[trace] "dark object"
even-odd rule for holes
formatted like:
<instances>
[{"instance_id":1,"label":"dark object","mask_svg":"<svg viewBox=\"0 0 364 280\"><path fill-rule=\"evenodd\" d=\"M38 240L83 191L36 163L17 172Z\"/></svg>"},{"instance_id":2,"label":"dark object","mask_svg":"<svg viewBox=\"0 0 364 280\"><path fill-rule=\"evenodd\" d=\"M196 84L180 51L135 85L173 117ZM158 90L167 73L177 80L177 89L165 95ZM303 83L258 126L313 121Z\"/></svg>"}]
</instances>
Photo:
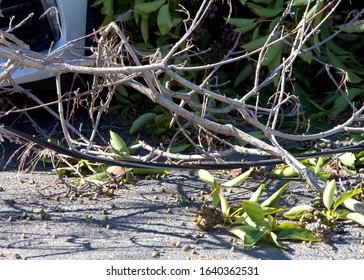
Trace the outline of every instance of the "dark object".
<instances>
[{"instance_id":1,"label":"dark object","mask_svg":"<svg viewBox=\"0 0 364 280\"><path fill-rule=\"evenodd\" d=\"M269 166L283 163L283 161L278 159L264 159L256 161L246 162L215 163L195 164L188 164L184 165L176 164L169 164L153 162L141 162L126 160L116 160L99 157L77 151L67 149L52 143L40 139L12 128L4 124L0 124L0 128L4 129L10 132L15 136L20 138L37 144L43 147L64 155L72 157L110 165L120 166L130 168L134 168L173 169L196 170L200 169L217 170L228 170L238 168L260 166ZM352 152L364 150L364 145L362 142L361 144L334 149L329 151L312 153L308 154L296 155L297 160L298 159L314 158L322 156Z\"/></svg>"},{"instance_id":2,"label":"dark object","mask_svg":"<svg viewBox=\"0 0 364 280\"><path fill-rule=\"evenodd\" d=\"M52 43L57 41L60 36L59 28L55 27L50 24L49 17L56 16L55 11L49 11L45 14L47 7L44 6L40 0L20 0L16 1L12 0L0 0L0 28L5 30L10 29L10 30L15 29L11 33L28 45L32 51L40 51L48 49ZM19 25L19 27L15 26Z\"/></svg>"}]
</instances>

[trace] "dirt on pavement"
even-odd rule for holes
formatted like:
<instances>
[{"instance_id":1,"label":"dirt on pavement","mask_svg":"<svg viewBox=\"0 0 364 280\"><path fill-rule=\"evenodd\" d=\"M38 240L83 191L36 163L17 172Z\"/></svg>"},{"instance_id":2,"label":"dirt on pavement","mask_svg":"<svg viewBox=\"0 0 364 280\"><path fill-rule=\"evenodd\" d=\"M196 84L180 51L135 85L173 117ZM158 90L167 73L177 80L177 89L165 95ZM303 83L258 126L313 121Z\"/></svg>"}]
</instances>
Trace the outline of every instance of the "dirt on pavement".
<instances>
[{"instance_id":1,"label":"dirt on pavement","mask_svg":"<svg viewBox=\"0 0 364 280\"><path fill-rule=\"evenodd\" d=\"M147 180L142 178L135 183L116 190L112 197L99 196L95 200L88 197L73 197L64 193L69 190L48 167L41 168L30 173L16 171L17 163L13 161L4 171L3 160L0 175L0 259L62 259L101 260L170 259L174 260L197 259L262 259L277 260L292 259L296 260L311 259L363 259L364 244L361 244L364 234L363 228L350 223L336 230L328 244L322 242L306 245L300 242L286 242L291 248L287 250L280 249L270 244L262 242L252 249L244 251L240 241L233 237L224 228L216 228L207 232L200 231L193 223L193 210L198 210L201 205L199 198L202 191L212 191L199 180L195 171L187 172L172 172L165 178ZM282 201L292 206L303 200L312 199L312 193L301 181L291 180ZM229 200L239 200L247 197L261 184L259 180L251 180L241 187L228 190L225 194ZM267 180L265 184L267 193L272 193L287 181ZM10 143L3 143L8 156L12 149Z\"/></svg>"}]
</instances>

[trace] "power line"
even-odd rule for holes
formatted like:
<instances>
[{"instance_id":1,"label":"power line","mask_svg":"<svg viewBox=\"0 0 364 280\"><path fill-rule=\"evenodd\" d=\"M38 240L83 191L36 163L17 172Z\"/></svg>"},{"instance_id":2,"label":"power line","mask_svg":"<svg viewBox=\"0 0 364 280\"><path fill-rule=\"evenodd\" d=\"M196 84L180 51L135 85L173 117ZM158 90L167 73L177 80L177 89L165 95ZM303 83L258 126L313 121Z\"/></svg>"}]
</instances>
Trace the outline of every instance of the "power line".
<instances>
[{"instance_id":1,"label":"power line","mask_svg":"<svg viewBox=\"0 0 364 280\"><path fill-rule=\"evenodd\" d=\"M216 170L226 170L238 168L260 166L270 166L282 163L284 162L279 159L263 159L254 161L240 162L212 163L188 164L170 164L154 162L147 162L127 160L116 160L92 155L68 149L57 145L51 142L46 141L26 133L22 132L1 123L2 128L10 132L21 139L35 143L44 148L49 149L57 153L80 159L101 163L109 165L120 166L130 168L168 169L170 170L174 169L195 170L199 169ZM333 149L326 151L295 155L296 159L318 158L316 157L342 154L348 152L356 152L364 150L364 143Z\"/></svg>"}]
</instances>

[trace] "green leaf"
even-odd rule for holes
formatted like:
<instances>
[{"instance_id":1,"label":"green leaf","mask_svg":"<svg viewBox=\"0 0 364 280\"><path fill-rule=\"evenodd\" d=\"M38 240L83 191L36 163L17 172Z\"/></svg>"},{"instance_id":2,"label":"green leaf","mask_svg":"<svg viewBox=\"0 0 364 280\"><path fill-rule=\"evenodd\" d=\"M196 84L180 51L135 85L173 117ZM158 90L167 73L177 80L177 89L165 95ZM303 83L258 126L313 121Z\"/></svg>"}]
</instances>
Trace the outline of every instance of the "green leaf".
<instances>
[{"instance_id":1,"label":"green leaf","mask_svg":"<svg viewBox=\"0 0 364 280\"><path fill-rule=\"evenodd\" d=\"M261 204L262 207L274 207L276 206L284 191L288 184L285 184L277 191L264 201Z\"/></svg>"},{"instance_id":2,"label":"green leaf","mask_svg":"<svg viewBox=\"0 0 364 280\"><path fill-rule=\"evenodd\" d=\"M343 218L346 219L352 220L353 221L363 226L364 226L364 215L359 213L349 212L345 214Z\"/></svg>"},{"instance_id":3,"label":"green leaf","mask_svg":"<svg viewBox=\"0 0 364 280\"><path fill-rule=\"evenodd\" d=\"M156 1L149 2L139 3L134 6L134 11L140 14L149 14L161 8L165 2L165 0L154 0Z\"/></svg>"},{"instance_id":4,"label":"green leaf","mask_svg":"<svg viewBox=\"0 0 364 280\"><path fill-rule=\"evenodd\" d=\"M257 225L260 226L267 227L267 223L264 219L264 211L262 207L256 202L247 200L244 200L242 204L244 210L252 221Z\"/></svg>"},{"instance_id":5,"label":"green leaf","mask_svg":"<svg viewBox=\"0 0 364 280\"><path fill-rule=\"evenodd\" d=\"M171 147L170 152L175 153L179 153L184 151L190 147L192 145L188 144L182 144L184 145L174 146L176 147Z\"/></svg>"},{"instance_id":6,"label":"green leaf","mask_svg":"<svg viewBox=\"0 0 364 280\"><path fill-rule=\"evenodd\" d=\"M220 202L221 193L220 191L220 187L216 182L215 185L213 189L212 198L213 206L216 207L217 207Z\"/></svg>"},{"instance_id":7,"label":"green leaf","mask_svg":"<svg viewBox=\"0 0 364 280\"><path fill-rule=\"evenodd\" d=\"M355 153L348 152L346 153L345 153L339 157L340 162L346 166L347 167L352 168L350 169L355 169L355 164L356 158L354 154Z\"/></svg>"},{"instance_id":8,"label":"green leaf","mask_svg":"<svg viewBox=\"0 0 364 280\"><path fill-rule=\"evenodd\" d=\"M334 103L332 111L330 112L330 116L332 117L336 117L346 110L345 109L349 106L349 102L348 104L347 100L352 100L359 95L363 94L364 92L364 90L360 88L349 88L348 91L348 95L344 97L345 96L340 95L336 98Z\"/></svg>"},{"instance_id":9,"label":"green leaf","mask_svg":"<svg viewBox=\"0 0 364 280\"><path fill-rule=\"evenodd\" d=\"M90 6L92 7L96 7L102 3L108 0L98 0L94 1L94 3Z\"/></svg>"},{"instance_id":10,"label":"green leaf","mask_svg":"<svg viewBox=\"0 0 364 280\"><path fill-rule=\"evenodd\" d=\"M278 66L281 62L281 60L284 43L280 41L270 46L267 51L262 62L262 65L267 66L272 64L276 65L277 63L274 62L278 62Z\"/></svg>"},{"instance_id":11,"label":"green leaf","mask_svg":"<svg viewBox=\"0 0 364 280\"><path fill-rule=\"evenodd\" d=\"M110 177L108 173L106 172L101 172L99 173L98 173L85 177L86 182L87 181L98 182L102 182L109 179Z\"/></svg>"},{"instance_id":12,"label":"green leaf","mask_svg":"<svg viewBox=\"0 0 364 280\"><path fill-rule=\"evenodd\" d=\"M262 183L259 187L250 198L249 200L252 201L257 202L264 191L265 189L265 185L263 184Z\"/></svg>"},{"instance_id":13,"label":"green leaf","mask_svg":"<svg viewBox=\"0 0 364 280\"><path fill-rule=\"evenodd\" d=\"M313 207L309 205L299 205L293 207L289 210L283 214L283 217L290 219L299 220L305 211L308 211L313 209Z\"/></svg>"},{"instance_id":14,"label":"green leaf","mask_svg":"<svg viewBox=\"0 0 364 280\"><path fill-rule=\"evenodd\" d=\"M158 27L162 35L164 35L170 31L173 26L173 23L170 15L169 8L169 4L167 4L163 6L159 9L157 20Z\"/></svg>"},{"instance_id":15,"label":"green leaf","mask_svg":"<svg viewBox=\"0 0 364 280\"><path fill-rule=\"evenodd\" d=\"M243 241L245 240L246 232L244 231L242 226L238 226L240 227L236 227L228 228L228 230L229 232L236 235L237 236Z\"/></svg>"},{"instance_id":16,"label":"green leaf","mask_svg":"<svg viewBox=\"0 0 364 280\"><path fill-rule=\"evenodd\" d=\"M156 116L158 116L154 113L148 112L150 113L146 113L138 117L133 123L130 130L130 134L133 134L144 126L151 123L154 123L155 119Z\"/></svg>"},{"instance_id":17,"label":"green leaf","mask_svg":"<svg viewBox=\"0 0 364 280\"><path fill-rule=\"evenodd\" d=\"M268 231L268 229L262 230L256 228L248 225L243 226L235 227L228 229L230 233L234 234L240 238L243 242L244 248L248 249L254 246Z\"/></svg>"},{"instance_id":18,"label":"green leaf","mask_svg":"<svg viewBox=\"0 0 364 280\"><path fill-rule=\"evenodd\" d=\"M249 249L253 247L268 231L268 229L260 230L262 229L257 229L248 225L246 226L242 226L243 230L245 230L246 233L244 241L244 247L245 249Z\"/></svg>"},{"instance_id":19,"label":"green leaf","mask_svg":"<svg viewBox=\"0 0 364 280\"><path fill-rule=\"evenodd\" d=\"M59 168L53 169L52 171L56 172L58 174L63 175L67 173L71 173L76 171L76 168L74 167L61 167Z\"/></svg>"},{"instance_id":20,"label":"green leaf","mask_svg":"<svg viewBox=\"0 0 364 280\"><path fill-rule=\"evenodd\" d=\"M93 173L97 173L101 172L105 170L105 165L103 165L91 163L89 161L85 160L83 161L86 167Z\"/></svg>"},{"instance_id":21,"label":"green leaf","mask_svg":"<svg viewBox=\"0 0 364 280\"><path fill-rule=\"evenodd\" d=\"M304 6L308 4L310 0L294 0L293 2L293 6Z\"/></svg>"},{"instance_id":22,"label":"green leaf","mask_svg":"<svg viewBox=\"0 0 364 280\"><path fill-rule=\"evenodd\" d=\"M360 166L364 164L364 157L360 157L362 158L357 158L356 162L355 163L356 166Z\"/></svg>"},{"instance_id":23,"label":"green leaf","mask_svg":"<svg viewBox=\"0 0 364 280\"><path fill-rule=\"evenodd\" d=\"M245 211L241 216L237 218L234 222L235 225L239 225L246 224L246 221L248 217Z\"/></svg>"},{"instance_id":24,"label":"green leaf","mask_svg":"<svg viewBox=\"0 0 364 280\"><path fill-rule=\"evenodd\" d=\"M329 209L330 211L332 204L333 206L335 192L336 190L336 182L334 179L328 182L323 193L323 202L328 211Z\"/></svg>"},{"instance_id":25,"label":"green leaf","mask_svg":"<svg viewBox=\"0 0 364 280\"><path fill-rule=\"evenodd\" d=\"M113 7L113 0L104 0L100 1L96 1L93 5L94 6L96 6L102 3L103 3L103 5L101 9L101 13L108 16L108 15L112 15L114 14Z\"/></svg>"},{"instance_id":26,"label":"green leaf","mask_svg":"<svg viewBox=\"0 0 364 280\"><path fill-rule=\"evenodd\" d=\"M333 210L337 210L335 209L343 203L343 202L352 197L356 195L361 192L361 188L357 187L350 191L347 191L338 196L335 201L333 208Z\"/></svg>"},{"instance_id":27,"label":"green leaf","mask_svg":"<svg viewBox=\"0 0 364 280\"><path fill-rule=\"evenodd\" d=\"M315 171L314 169L315 174L317 174L321 171L325 161L325 158L324 157L320 157L317 161L316 165L315 166Z\"/></svg>"},{"instance_id":28,"label":"green leaf","mask_svg":"<svg viewBox=\"0 0 364 280\"><path fill-rule=\"evenodd\" d=\"M237 31L239 31L243 33L246 33L254 29L258 24L258 22L256 22L256 19L242 18L223 18L229 23L237 27Z\"/></svg>"},{"instance_id":29,"label":"green leaf","mask_svg":"<svg viewBox=\"0 0 364 280\"><path fill-rule=\"evenodd\" d=\"M324 4L324 2L323 0L319 0L318 2L315 1L316 4L312 6L310 10L307 13L306 17L301 19L301 20L297 25L295 29L296 30L297 30L302 27L302 26L304 23L307 24L307 21L311 19L313 16L317 15Z\"/></svg>"},{"instance_id":30,"label":"green leaf","mask_svg":"<svg viewBox=\"0 0 364 280\"><path fill-rule=\"evenodd\" d=\"M243 44L242 47L243 48L249 51L258 49L259 48L263 46L269 37L269 35L265 35L267 36L258 37L257 39L252 40L247 43ZM275 36L270 40L272 41L278 38L279 37Z\"/></svg>"},{"instance_id":31,"label":"green leaf","mask_svg":"<svg viewBox=\"0 0 364 280\"><path fill-rule=\"evenodd\" d=\"M213 202L213 206L215 206L215 207L219 204L220 200L220 187L219 185L213 176L207 170L201 169L198 171L198 175L201 180L205 183L213 187L212 196Z\"/></svg>"},{"instance_id":32,"label":"green leaf","mask_svg":"<svg viewBox=\"0 0 364 280\"><path fill-rule=\"evenodd\" d=\"M104 20L103 21L103 25L105 25L109 23L113 20L114 14L114 1L112 0L101 0L94 2L91 7L95 7L101 4L102 4L101 11L100 9L101 14L105 15L106 16Z\"/></svg>"},{"instance_id":33,"label":"green leaf","mask_svg":"<svg viewBox=\"0 0 364 280\"><path fill-rule=\"evenodd\" d=\"M360 158L364 157L364 151L362 151L360 152L355 155L356 157L356 159L360 159ZM361 136L359 136L358 141L361 141L362 140ZM353 134L352 137L355 137L355 134Z\"/></svg>"},{"instance_id":34,"label":"green leaf","mask_svg":"<svg viewBox=\"0 0 364 280\"><path fill-rule=\"evenodd\" d=\"M110 143L114 151L118 153L119 154L124 155L129 154L129 150L124 140L117 134L111 130L110 131Z\"/></svg>"},{"instance_id":35,"label":"green leaf","mask_svg":"<svg viewBox=\"0 0 364 280\"><path fill-rule=\"evenodd\" d=\"M253 68L251 64L247 64L239 74L236 78L234 83L234 87L235 87L239 86L242 83L253 74Z\"/></svg>"},{"instance_id":36,"label":"green leaf","mask_svg":"<svg viewBox=\"0 0 364 280\"><path fill-rule=\"evenodd\" d=\"M359 20L345 24L342 24L337 26L337 29L339 29L343 28L343 31L347 33L360 33L364 32L364 20Z\"/></svg>"},{"instance_id":37,"label":"green leaf","mask_svg":"<svg viewBox=\"0 0 364 280\"><path fill-rule=\"evenodd\" d=\"M158 114L155 118L155 124L156 126L160 125L158 126L163 126L170 122L171 120L171 116L166 114Z\"/></svg>"},{"instance_id":38,"label":"green leaf","mask_svg":"<svg viewBox=\"0 0 364 280\"><path fill-rule=\"evenodd\" d=\"M335 55L340 56L340 61L344 62L347 58L350 59L352 59L351 53L345 49L342 48L337 44L332 41L328 41L327 45L328 47Z\"/></svg>"},{"instance_id":39,"label":"green leaf","mask_svg":"<svg viewBox=\"0 0 364 280\"><path fill-rule=\"evenodd\" d=\"M229 205L227 200L220 192L219 194L221 206L221 210L224 215L227 216L229 211Z\"/></svg>"},{"instance_id":40,"label":"green leaf","mask_svg":"<svg viewBox=\"0 0 364 280\"><path fill-rule=\"evenodd\" d=\"M345 41L348 42L356 41L358 39L358 35L356 34L352 34L340 33L339 35L338 33L338 38L340 38L340 39Z\"/></svg>"},{"instance_id":41,"label":"green leaf","mask_svg":"<svg viewBox=\"0 0 364 280\"><path fill-rule=\"evenodd\" d=\"M283 249L289 249L289 247L283 243L278 240L277 235L273 232L269 232L269 238L273 244L274 243L277 246Z\"/></svg>"},{"instance_id":42,"label":"green leaf","mask_svg":"<svg viewBox=\"0 0 364 280\"><path fill-rule=\"evenodd\" d=\"M260 4L266 4L267 5L271 3L272 2L274 1L272 0L253 0L253 2Z\"/></svg>"},{"instance_id":43,"label":"green leaf","mask_svg":"<svg viewBox=\"0 0 364 280\"><path fill-rule=\"evenodd\" d=\"M326 48L326 52L331 64L335 66L337 68L339 68L345 71L348 75L351 83L357 84L362 83L363 79L357 75L349 68L344 64L344 61L345 57L339 56L330 51L330 50L327 46Z\"/></svg>"},{"instance_id":44,"label":"green leaf","mask_svg":"<svg viewBox=\"0 0 364 280\"><path fill-rule=\"evenodd\" d=\"M298 173L290 166L282 166L273 170L273 174L278 177L284 177L282 178L289 177L297 177L298 175Z\"/></svg>"},{"instance_id":45,"label":"green leaf","mask_svg":"<svg viewBox=\"0 0 364 280\"><path fill-rule=\"evenodd\" d=\"M267 66L269 71L273 72L278 68L282 61L282 55L284 43L282 42L278 42L273 45L269 47L265 55L262 65L266 65ZM276 75L278 76L274 77L273 82L274 86L277 87L280 79L280 75Z\"/></svg>"},{"instance_id":46,"label":"green leaf","mask_svg":"<svg viewBox=\"0 0 364 280\"><path fill-rule=\"evenodd\" d=\"M321 106L316 102L312 99L311 98L307 98L310 103L315 106L315 107L321 111L326 111L326 109Z\"/></svg>"},{"instance_id":47,"label":"green leaf","mask_svg":"<svg viewBox=\"0 0 364 280\"><path fill-rule=\"evenodd\" d=\"M271 18L276 16L284 10L280 8L266 8L253 3L247 3L246 6L250 8L252 12L262 18Z\"/></svg>"},{"instance_id":48,"label":"green leaf","mask_svg":"<svg viewBox=\"0 0 364 280\"><path fill-rule=\"evenodd\" d=\"M286 208L280 207L263 207L264 213L265 216L270 215L283 211Z\"/></svg>"},{"instance_id":49,"label":"green leaf","mask_svg":"<svg viewBox=\"0 0 364 280\"><path fill-rule=\"evenodd\" d=\"M136 178L133 173L130 172L128 173L124 176L123 181L128 184L134 183L136 180Z\"/></svg>"},{"instance_id":50,"label":"green leaf","mask_svg":"<svg viewBox=\"0 0 364 280\"><path fill-rule=\"evenodd\" d=\"M198 175L201 180L205 183L215 188L216 182L215 178L211 175L211 173L206 170L202 169L198 170Z\"/></svg>"},{"instance_id":51,"label":"green leaf","mask_svg":"<svg viewBox=\"0 0 364 280\"><path fill-rule=\"evenodd\" d=\"M274 7L275 9L279 9L279 8L283 10L285 0L276 0L274 3Z\"/></svg>"},{"instance_id":52,"label":"green leaf","mask_svg":"<svg viewBox=\"0 0 364 280\"><path fill-rule=\"evenodd\" d=\"M111 115L117 111L124 108L126 106L122 105L113 105L115 106L110 106L107 111L107 114L110 115Z\"/></svg>"},{"instance_id":53,"label":"green leaf","mask_svg":"<svg viewBox=\"0 0 364 280\"><path fill-rule=\"evenodd\" d=\"M147 13L146 15L142 15L142 16L141 20L140 25L142 36L144 40L145 43L147 43L149 39L149 16Z\"/></svg>"},{"instance_id":54,"label":"green leaf","mask_svg":"<svg viewBox=\"0 0 364 280\"><path fill-rule=\"evenodd\" d=\"M237 27L241 27L245 25L249 25L253 23L253 22L257 20L253 18L228 18L224 17L224 18L228 23L233 25Z\"/></svg>"},{"instance_id":55,"label":"green leaf","mask_svg":"<svg viewBox=\"0 0 364 280\"><path fill-rule=\"evenodd\" d=\"M309 241L316 242L321 241L321 239L313 234L313 233L307 230L299 228L288 228L290 229L285 229L279 232L277 236L277 239L282 240L288 240L286 239L295 240Z\"/></svg>"},{"instance_id":56,"label":"green leaf","mask_svg":"<svg viewBox=\"0 0 364 280\"><path fill-rule=\"evenodd\" d=\"M231 180L221 184L221 186L229 187L233 187L241 185L250 175L253 169L251 167L250 169Z\"/></svg>"},{"instance_id":57,"label":"green leaf","mask_svg":"<svg viewBox=\"0 0 364 280\"><path fill-rule=\"evenodd\" d=\"M128 95L128 93L124 85L120 84L116 86L115 94L124 96L125 97L129 96ZM118 98L118 96L115 97Z\"/></svg>"},{"instance_id":58,"label":"green leaf","mask_svg":"<svg viewBox=\"0 0 364 280\"><path fill-rule=\"evenodd\" d=\"M292 229L301 229L301 228L298 224L290 222L286 222L282 223L275 227L275 231L279 231L278 232L285 230Z\"/></svg>"}]
</instances>

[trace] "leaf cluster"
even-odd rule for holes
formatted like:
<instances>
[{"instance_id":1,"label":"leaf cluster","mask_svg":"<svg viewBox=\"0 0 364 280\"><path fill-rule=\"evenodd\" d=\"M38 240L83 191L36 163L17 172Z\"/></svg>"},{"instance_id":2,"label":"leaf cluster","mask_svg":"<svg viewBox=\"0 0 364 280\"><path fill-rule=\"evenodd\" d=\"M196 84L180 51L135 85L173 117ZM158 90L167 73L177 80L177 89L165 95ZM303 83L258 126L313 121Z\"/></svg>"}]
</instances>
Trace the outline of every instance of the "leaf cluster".
<instances>
[{"instance_id":1,"label":"leaf cluster","mask_svg":"<svg viewBox=\"0 0 364 280\"><path fill-rule=\"evenodd\" d=\"M136 175L150 176L167 174L167 171L162 169L144 168L134 168L130 169L121 167L97 163L92 163L86 160L80 160L75 164L56 168L55 170L58 174L62 175L71 173L81 175L80 178L73 180L73 183L82 186L86 185L87 183L91 183L97 186L110 185L114 183L120 184L125 183L133 183L136 179ZM121 136L110 129L110 145L113 151L114 158L120 160L132 154L132 150L128 146Z\"/></svg>"},{"instance_id":2,"label":"leaf cluster","mask_svg":"<svg viewBox=\"0 0 364 280\"><path fill-rule=\"evenodd\" d=\"M335 230L337 222L341 220L345 220L352 221L364 226L364 215L359 213L349 211L345 209L340 211L338 208L351 198L362 192L362 188L357 187L352 190L346 191L337 196L337 188L335 180L328 181L322 197L322 201L325 208L321 210L309 205L299 205L295 206L282 215L289 219L298 220L300 224L306 228L310 229L316 234L322 237L323 240L328 241L330 236L330 233Z\"/></svg>"},{"instance_id":3,"label":"leaf cluster","mask_svg":"<svg viewBox=\"0 0 364 280\"><path fill-rule=\"evenodd\" d=\"M220 185L212 175L207 170L199 170L199 176L201 180L209 185L213 187L212 194L212 205L215 207L220 206L224 220L223 227L233 234L240 238L243 242L244 248L252 248L257 242L262 240L270 242L283 249L288 249L288 246L281 241L284 240L296 240L316 242L322 240L308 230L301 228L298 224L290 222L281 223L273 217L275 214L284 210L284 208L278 205L279 200L283 193L287 185L285 185L273 194L263 201L259 201L265 189L265 185L261 185L254 193L249 200L243 200L240 206L231 206L221 192L221 186L238 186L249 177L252 170L247 171L233 179Z\"/></svg>"},{"instance_id":4,"label":"leaf cluster","mask_svg":"<svg viewBox=\"0 0 364 280\"><path fill-rule=\"evenodd\" d=\"M152 1L144 0L96 0L92 6L95 7L101 7L101 12L105 17L103 23L105 25L120 17L122 21L127 23L130 28L136 30L141 36L144 43L148 43L153 31L157 37L161 38L168 34L172 37L178 36L178 26L182 20L177 14L176 11L181 0L174 0L170 1L162 0L156 0ZM163 44L167 41L160 39L159 42ZM175 33L171 31L176 28ZM133 31L129 33L133 36ZM137 38L133 37L134 41Z\"/></svg>"},{"instance_id":5,"label":"leaf cluster","mask_svg":"<svg viewBox=\"0 0 364 280\"><path fill-rule=\"evenodd\" d=\"M243 200L239 206L229 204L221 191L222 186L227 187L240 186L250 175L252 171L251 169L229 181L221 184L206 170L199 170L198 174L201 180L212 187L212 204L209 209L204 203L202 210L208 209L211 214L211 209L220 208L220 210L214 210L214 213L219 213L219 215L213 214L218 218L215 223L211 223L209 228L201 227L199 223L206 227L206 219L199 219L195 217L195 224L206 231L217 225L223 226L231 233L239 237L243 242L244 248L251 248L258 242L262 240L272 243L281 248L286 249L289 247L281 241L284 240L296 240L312 242L323 241L328 241L330 234L336 227L337 220L350 220L364 226L364 215L346 210L338 210L339 207L354 196L362 192L360 187L344 192L340 195L336 195L337 190L335 179L328 182L322 197L325 208L321 211L310 205L297 205L282 214L284 218L294 220L299 222L281 222L274 218L274 215L286 209L278 204L287 184L282 187L266 199L262 200L260 199L265 190L265 185L261 185L253 194L249 200ZM205 218L202 211L199 215Z\"/></svg>"},{"instance_id":6,"label":"leaf cluster","mask_svg":"<svg viewBox=\"0 0 364 280\"><path fill-rule=\"evenodd\" d=\"M309 158L300 161L304 164L304 165L317 175L319 176L321 180L326 181L331 178L333 173L340 169L350 174L357 174L362 166L364 162L364 152L362 151L357 153L349 152L344 153L338 156L337 159L327 158L329 157ZM284 165L277 167L273 170L272 174L276 176L281 178L288 177L297 177L298 173L289 165ZM309 152L307 154L309 157Z\"/></svg>"},{"instance_id":7,"label":"leaf cluster","mask_svg":"<svg viewBox=\"0 0 364 280\"><path fill-rule=\"evenodd\" d=\"M363 83L364 75L362 70L364 62L360 57L360 51L363 47L364 20L359 20L346 24L350 19L347 14L356 7L344 2L330 18L324 18L329 8L324 1L294 0L291 12L282 19L282 14L291 1L255 0L237 0L231 2L232 13L225 14L226 9L224 1L217 1L213 4L218 10L209 12L211 19L197 29L192 38L195 52L210 49L209 53L198 55L198 63L216 63L228 50L227 43L233 44L234 33L240 33L242 37L239 50L251 52L262 47L275 27L279 26L274 35L270 37L269 44L283 35L287 35L287 39L278 41L267 48L262 61L262 75L273 72L295 47L291 43L295 37L298 29L304 25L308 26L309 31L316 30L303 45L299 58L292 67L292 73L286 90L299 99L299 113L300 129L309 129L313 132L326 130L336 124L338 117L347 111L351 101L356 106L364 92ZM125 29L134 46L145 53L154 48L160 48L162 53L164 47L177 41L182 36L184 15L179 11L181 3L192 15L196 8L196 1L188 0L96 0L92 6L98 7L105 16L104 25L117 19L125 24ZM239 97L245 91L249 91L256 68L256 55L246 63L239 62L222 68L216 72L216 79L223 85L218 89L221 93L232 98ZM260 91L260 103L264 107L274 93L279 80L278 75L271 84ZM193 72L182 74L189 81L199 83L203 77ZM197 58L176 59L173 64L184 63L185 66L194 66ZM297 127L297 119L289 118L282 122L282 127ZM293 102L284 109L287 113L295 110L297 103ZM114 109L128 110L134 106L128 102L128 107L112 107ZM216 48L220 54L215 57L214 53ZM226 28L223 32L216 32L221 28ZM209 25L213 26L213 32L209 29ZM212 107L220 105L217 101ZM177 90L184 91L183 87ZM314 126L309 125L314 122Z\"/></svg>"},{"instance_id":8,"label":"leaf cluster","mask_svg":"<svg viewBox=\"0 0 364 280\"><path fill-rule=\"evenodd\" d=\"M304 44L298 60L293 66L290 90L299 100L303 115L306 120L314 121L313 131L322 131L332 126L328 124L348 109L349 102L355 102L364 92L362 85L364 77L362 69L364 61L360 59L358 48L363 48L364 20L358 20L347 25L345 21L350 19L345 16L349 11L355 9L348 3L342 3L334 15L327 19L325 17L328 8L324 0L317 1L298 0L293 2L291 12L280 25L279 32L270 38L270 42L274 41L282 34L293 34L284 41L279 41L269 46L264 55L263 65L268 72L273 72L287 55L292 51L292 47L287 41L293 40L297 29L305 24L309 26L311 30L317 30ZM245 13L238 17L225 18L227 22L237 28L235 30L242 33L244 43L241 47L248 51L253 51L263 46L267 41L269 35L281 20L281 14L286 8L289 1L257 0L240 0L241 4L251 12ZM254 72L254 67L247 63L237 75L234 86L243 86L247 83ZM261 92L263 102L268 101L278 82L278 76L271 87ZM338 92L338 85L332 82L331 75L342 82L339 86L344 91ZM283 123L287 126L293 122L288 120ZM337 36L333 35L340 30L341 31ZM328 74L327 65L331 69Z\"/></svg>"}]
</instances>

